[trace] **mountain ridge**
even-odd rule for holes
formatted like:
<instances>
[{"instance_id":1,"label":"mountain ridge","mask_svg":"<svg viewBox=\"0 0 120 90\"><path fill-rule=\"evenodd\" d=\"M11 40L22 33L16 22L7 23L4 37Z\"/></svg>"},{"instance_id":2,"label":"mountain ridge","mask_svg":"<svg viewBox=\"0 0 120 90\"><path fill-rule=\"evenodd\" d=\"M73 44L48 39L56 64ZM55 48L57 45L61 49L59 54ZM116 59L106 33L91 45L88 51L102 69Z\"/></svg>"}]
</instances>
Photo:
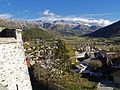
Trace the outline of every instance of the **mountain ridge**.
<instances>
[{"instance_id":1,"label":"mountain ridge","mask_svg":"<svg viewBox=\"0 0 120 90\"><path fill-rule=\"evenodd\" d=\"M34 21L26 20L21 20L5 19L0 19L0 26L4 27L13 28L17 28L21 29L25 30L23 29L37 28L39 27L50 30L57 32L63 35L77 35L81 34L79 35L87 34L93 32L99 28L102 28L99 26L94 26L94 28L91 28L91 26L88 26L83 24L72 22L65 21L63 20L59 20L51 22L46 22L39 20Z\"/></svg>"},{"instance_id":2,"label":"mountain ridge","mask_svg":"<svg viewBox=\"0 0 120 90\"><path fill-rule=\"evenodd\" d=\"M110 25L97 30L97 31L94 32L90 34L85 35L87 36L94 37L103 37L107 38L115 36L118 34L120 34L120 21L118 21Z\"/></svg>"}]
</instances>

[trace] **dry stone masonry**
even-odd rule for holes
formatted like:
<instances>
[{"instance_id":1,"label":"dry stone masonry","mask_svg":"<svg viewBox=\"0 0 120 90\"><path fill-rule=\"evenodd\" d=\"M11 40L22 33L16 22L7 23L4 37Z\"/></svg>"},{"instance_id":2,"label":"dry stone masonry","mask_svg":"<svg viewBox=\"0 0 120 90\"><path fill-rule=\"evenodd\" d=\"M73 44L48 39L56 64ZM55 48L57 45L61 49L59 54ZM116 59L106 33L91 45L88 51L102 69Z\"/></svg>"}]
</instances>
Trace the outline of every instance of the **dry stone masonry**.
<instances>
[{"instance_id":1,"label":"dry stone masonry","mask_svg":"<svg viewBox=\"0 0 120 90\"><path fill-rule=\"evenodd\" d=\"M25 57L23 45L21 34L21 30L19 29L10 29L4 28L6 29L1 30L0 35L0 84L7 88L9 90L32 90L31 84L28 71L27 66L25 61Z\"/></svg>"}]
</instances>

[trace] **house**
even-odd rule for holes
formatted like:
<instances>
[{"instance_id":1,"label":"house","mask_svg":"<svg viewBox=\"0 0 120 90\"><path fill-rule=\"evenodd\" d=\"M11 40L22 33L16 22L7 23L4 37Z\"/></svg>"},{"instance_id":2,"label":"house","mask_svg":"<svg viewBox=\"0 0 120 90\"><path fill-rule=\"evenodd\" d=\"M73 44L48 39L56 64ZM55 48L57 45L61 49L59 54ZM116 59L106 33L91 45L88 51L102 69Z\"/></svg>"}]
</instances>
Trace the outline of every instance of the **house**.
<instances>
[{"instance_id":1,"label":"house","mask_svg":"<svg viewBox=\"0 0 120 90\"><path fill-rule=\"evenodd\" d=\"M120 56L120 52L106 52L106 54L109 60L116 58L119 58Z\"/></svg>"},{"instance_id":2,"label":"house","mask_svg":"<svg viewBox=\"0 0 120 90\"><path fill-rule=\"evenodd\" d=\"M82 61L80 64L81 65L75 65L80 69L80 73L89 73L88 66L87 62Z\"/></svg>"},{"instance_id":3,"label":"house","mask_svg":"<svg viewBox=\"0 0 120 90\"><path fill-rule=\"evenodd\" d=\"M120 57L118 58L112 59L112 63L116 68L120 68Z\"/></svg>"},{"instance_id":4,"label":"house","mask_svg":"<svg viewBox=\"0 0 120 90\"><path fill-rule=\"evenodd\" d=\"M74 72L78 72L76 73L80 72L80 69L74 64L71 65L71 70L69 71Z\"/></svg>"},{"instance_id":5,"label":"house","mask_svg":"<svg viewBox=\"0 0 120 90\"><path fill-rule=\"evenodd\" d=\"M89 56L86 52L81 53L77 52L76 52L75 51L76 59L81 62L82 61L90 57Z\"/></svg>"},{"instance_id":6,"label":"house","mask_svg":"<svg viewBox=\"0 0 120 90\"><path fill-rule=\"evenodd\" d=\"M95 52L90 52L90 58L95 59L102 57L102 55L100 51L93 51Z\"/></svg>"},{"instance_id":7,"label":"house","mask_svg":"<svg viewBox=\"0 0 120 90\"><path fill-rule=\"evenodd\" d=\"M99 58L103 56L102 55L100 51L96 51L98 52L95 52L95 58Z\"/></svg>"},{"instance_id":8,"label":"house","mask_svg":"<svg viewBox=\"0 0 120 90\"><path fill-rule=\"evenodd\" d=\"M71 71L74 72L85 74L90 73L89 69L88 71L88 66L87 62L83 62L85 61L82 62L78 65L73 64L71 67Z\"/></svg>"}]
</instances>

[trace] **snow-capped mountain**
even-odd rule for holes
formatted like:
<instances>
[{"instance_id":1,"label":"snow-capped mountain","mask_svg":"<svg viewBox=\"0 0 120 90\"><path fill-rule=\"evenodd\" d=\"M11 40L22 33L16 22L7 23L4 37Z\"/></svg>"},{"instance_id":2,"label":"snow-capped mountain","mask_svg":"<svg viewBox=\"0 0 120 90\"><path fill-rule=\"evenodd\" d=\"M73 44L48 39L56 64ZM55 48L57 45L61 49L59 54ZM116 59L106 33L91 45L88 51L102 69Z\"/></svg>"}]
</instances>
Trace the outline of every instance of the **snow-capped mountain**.
<instances>
[{"instance_id":1,"label":"snow-capped mountain","mask_svg":"<svg viewBox=\"0 0 120 90\"><path fill-rule=\"evenodd\" d=\"M35 28L40 27L46 29L52 30L58 32L63 35L70 35L83 34L87 34L93 32L98 29L102 27L102 26L95 24L91 23L93 24L89 23L90 24L83 22L85 23L81 22L66 20L56 20L56 19L52 21L48 20L45 21L45 19L43 20L44 19L38 20L22 20L6 19L0 19L0 26L5 26L11 28L18 28L22 29Z\"/></svg>"}]
</instances>

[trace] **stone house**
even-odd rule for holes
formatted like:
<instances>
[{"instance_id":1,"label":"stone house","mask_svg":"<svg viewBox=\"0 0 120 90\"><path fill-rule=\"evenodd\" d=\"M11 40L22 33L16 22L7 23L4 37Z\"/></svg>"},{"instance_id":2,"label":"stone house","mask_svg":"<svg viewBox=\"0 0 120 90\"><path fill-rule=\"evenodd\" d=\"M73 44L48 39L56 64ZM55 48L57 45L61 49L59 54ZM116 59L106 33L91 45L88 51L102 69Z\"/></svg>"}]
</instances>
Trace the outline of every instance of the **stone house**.
<instances>
[{"instance_id":1,"label":"stone house","mask_svg":"<svg viewBox=\"0 0 120 90\"><path fill-rule=\"evenodd\" d=\"M18 29L10 29L4 28L6 29L0 30L0 37L0 84L5 87L9 90L32 90L30 79L27 66L25 59L25 55L24 51L22 38L21 34L22 30Z\"/></svg>"}]
</instances>

